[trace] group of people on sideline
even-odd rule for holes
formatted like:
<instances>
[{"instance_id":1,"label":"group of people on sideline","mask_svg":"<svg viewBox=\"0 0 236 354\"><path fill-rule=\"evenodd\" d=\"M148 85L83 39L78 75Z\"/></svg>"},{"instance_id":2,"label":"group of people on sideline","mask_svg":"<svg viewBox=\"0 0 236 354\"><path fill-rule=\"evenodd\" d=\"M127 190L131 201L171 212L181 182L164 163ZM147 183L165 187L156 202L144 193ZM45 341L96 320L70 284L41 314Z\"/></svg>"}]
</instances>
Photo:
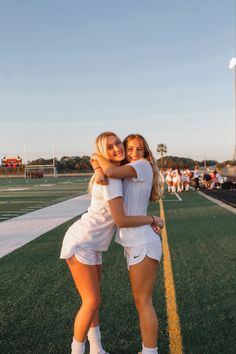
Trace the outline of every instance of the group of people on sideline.
<instances>
[{"instance_id":1,"label":"group of people on sideline","mask_svg":"<svg viewBox=\"0 0 236 354\"><path fill-rule=\"evenodd\" d=\"M160 172L163 183L167 183L167 191L172 194L176 192L180 193L184 191L188 192L190 189L190 185L191 179L193 182L192 184L196 192L200 190L200 178L202 177L204 188L209 189L220 188L223 182L224 182L224 178L215 170L211 173L209 172L201 176L198 165L195 165L193 171L189 170L188 166L185 166L182 170L178 167L169 168L165 170L161 168Z\"/></svg>"},{"instance_id":2,"label":"group of people on sideline","mask_svg":"<svg viewBox=\"0 0 236 354\"><path fill-rule=\"evenodd\" d=\"M192 174L187 166L182 169L178 168L180 167L169 168L165 171L162 167L161 172L163 181L166 182L168 192L173 194L176 192L180 193L181 192L186 191L188 192L190 188L190 179L192 176Z\"/></svg>"},{"instance_id":3,"label":"group of people on sideline","mask_svg":"<svg viewBox=\"0 0 236 354\"><path fill-rule=\"evenodd\" d=\"M211 173L209 172L205 174L204 174L203 178L204 182L204 185L206 189L211 190L215 188L221 188L221 187L225 180L224 179L217 170L213 170L215 171Z\"/></svg>"}]
</instances>

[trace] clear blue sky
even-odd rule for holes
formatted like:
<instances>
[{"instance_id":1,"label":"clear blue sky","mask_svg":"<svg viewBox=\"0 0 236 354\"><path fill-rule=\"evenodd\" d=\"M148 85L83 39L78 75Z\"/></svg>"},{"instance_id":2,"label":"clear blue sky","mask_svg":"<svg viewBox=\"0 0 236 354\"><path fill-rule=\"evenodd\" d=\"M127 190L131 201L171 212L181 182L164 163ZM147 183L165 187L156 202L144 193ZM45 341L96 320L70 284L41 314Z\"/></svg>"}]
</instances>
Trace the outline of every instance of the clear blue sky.
<instances>
[{"instance_id":1,"label":"clear blue sky","mask_svg":"<svg viewBox=\"0 0 236 354\"><path fill-rule=\"evenodd\" d=\"M27 160L42 157L52 157L52 144L57 158L67 155L87 155L92 152L96 135L105 130L115 131L123 138L132 131L144 134L154 152L158 143L165 143L168 148L168 154L202 160L206 158L221 161L232 158L234 150L234 72L228 69L230 59L235 56L235 0L207 0L190 1L186 0L85 0L0 0L0 129L1 133L0 156L20 154L23 158L25 142Z\"/></svg>"}]
</instances>

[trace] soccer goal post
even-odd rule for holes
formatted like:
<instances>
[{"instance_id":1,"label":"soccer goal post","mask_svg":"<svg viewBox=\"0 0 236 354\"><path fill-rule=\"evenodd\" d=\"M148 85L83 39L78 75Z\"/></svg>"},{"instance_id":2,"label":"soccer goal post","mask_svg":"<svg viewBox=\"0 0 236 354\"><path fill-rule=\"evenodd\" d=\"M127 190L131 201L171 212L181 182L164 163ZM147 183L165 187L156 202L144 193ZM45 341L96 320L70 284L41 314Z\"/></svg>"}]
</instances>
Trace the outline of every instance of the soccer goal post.
<instances>
[{"instance_id":1,"label":"soccer goal post","mask_svg":"<svg viewBox=\"0 0 236 354\"><path fill-rule=\"evenodd\" d=\"M26 179L29 178L35 178L52 177L57 177L57 173L56 166L54 165L26 165L25 168L24 172L24 176Z\"/></svg>"}]
</instances>

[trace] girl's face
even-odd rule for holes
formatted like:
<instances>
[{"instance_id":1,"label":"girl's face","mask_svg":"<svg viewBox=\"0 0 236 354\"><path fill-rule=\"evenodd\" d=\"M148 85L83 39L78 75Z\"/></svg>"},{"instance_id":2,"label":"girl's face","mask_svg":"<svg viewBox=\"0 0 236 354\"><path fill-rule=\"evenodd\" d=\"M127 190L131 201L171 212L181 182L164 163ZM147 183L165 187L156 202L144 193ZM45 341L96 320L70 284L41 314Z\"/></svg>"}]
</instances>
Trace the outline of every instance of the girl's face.
<instances>
[{"instance_id":1,"label":"girl's face","mask_svg":"<svg viewBox=\"0 0 236 354\"><path fill-rule=\"evenodd\" d=\"M144 149L142 144L139 139L135 138L134 138L127 143L126 150L126 158L128 162L132 162L143 158L144 156Z\"/></svg>"},{"instance_id":2,"label":"girl's face","mask_svg":"<svg viewBox=\"0 0 236 354\"><path fill-rule=\"evenodd\" d=\"M124 146L122 142L118 137L114 136L109 136L107 140L107 144L106 149L109 160L113 162L120 162L124 160L125 156Z\"/></svg>"}]
</instances>

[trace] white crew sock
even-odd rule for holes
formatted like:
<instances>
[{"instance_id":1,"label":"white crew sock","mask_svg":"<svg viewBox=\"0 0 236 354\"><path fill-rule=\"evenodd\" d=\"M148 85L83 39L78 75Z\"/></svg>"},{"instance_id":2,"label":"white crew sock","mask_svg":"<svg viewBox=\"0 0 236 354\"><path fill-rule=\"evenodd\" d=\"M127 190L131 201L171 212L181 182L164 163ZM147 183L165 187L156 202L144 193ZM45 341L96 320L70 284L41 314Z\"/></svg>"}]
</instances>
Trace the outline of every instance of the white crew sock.
<instances>
[{"instance_id":1,"label":"white crew sock","mask_svg":"<svg viewBox=\"0 0 236 354\"><path fill-rule=\"evenodd\" d=\"M157 347L153 348L148 348L143 345L142 346L142 354L158 354L158 349Z\"/></svg>"},{"instance_id":2,"label":"white crew sock","mask_svg":"<svg viewBox=\"0 0 236 354\"><path fill-rule=\"evenodd\" d=\"M85 341L83 342L81 342L77 341L74 337L71 345L71 350L72 348L71 354L84 354L85 345Z\"/></svg>"},{"instance_id":3,"label":"white crew sock","mask_svg":"<svg viewBox=\"0 0 236 354\"><path fill-rule=\"evenodd\" d=\"M90 354L106 354L106 353L102 346L101 341L101 335L99 326L97 326L89 329L88 334L88 338L90 346Z\"/></svg>"}]
</instances>

